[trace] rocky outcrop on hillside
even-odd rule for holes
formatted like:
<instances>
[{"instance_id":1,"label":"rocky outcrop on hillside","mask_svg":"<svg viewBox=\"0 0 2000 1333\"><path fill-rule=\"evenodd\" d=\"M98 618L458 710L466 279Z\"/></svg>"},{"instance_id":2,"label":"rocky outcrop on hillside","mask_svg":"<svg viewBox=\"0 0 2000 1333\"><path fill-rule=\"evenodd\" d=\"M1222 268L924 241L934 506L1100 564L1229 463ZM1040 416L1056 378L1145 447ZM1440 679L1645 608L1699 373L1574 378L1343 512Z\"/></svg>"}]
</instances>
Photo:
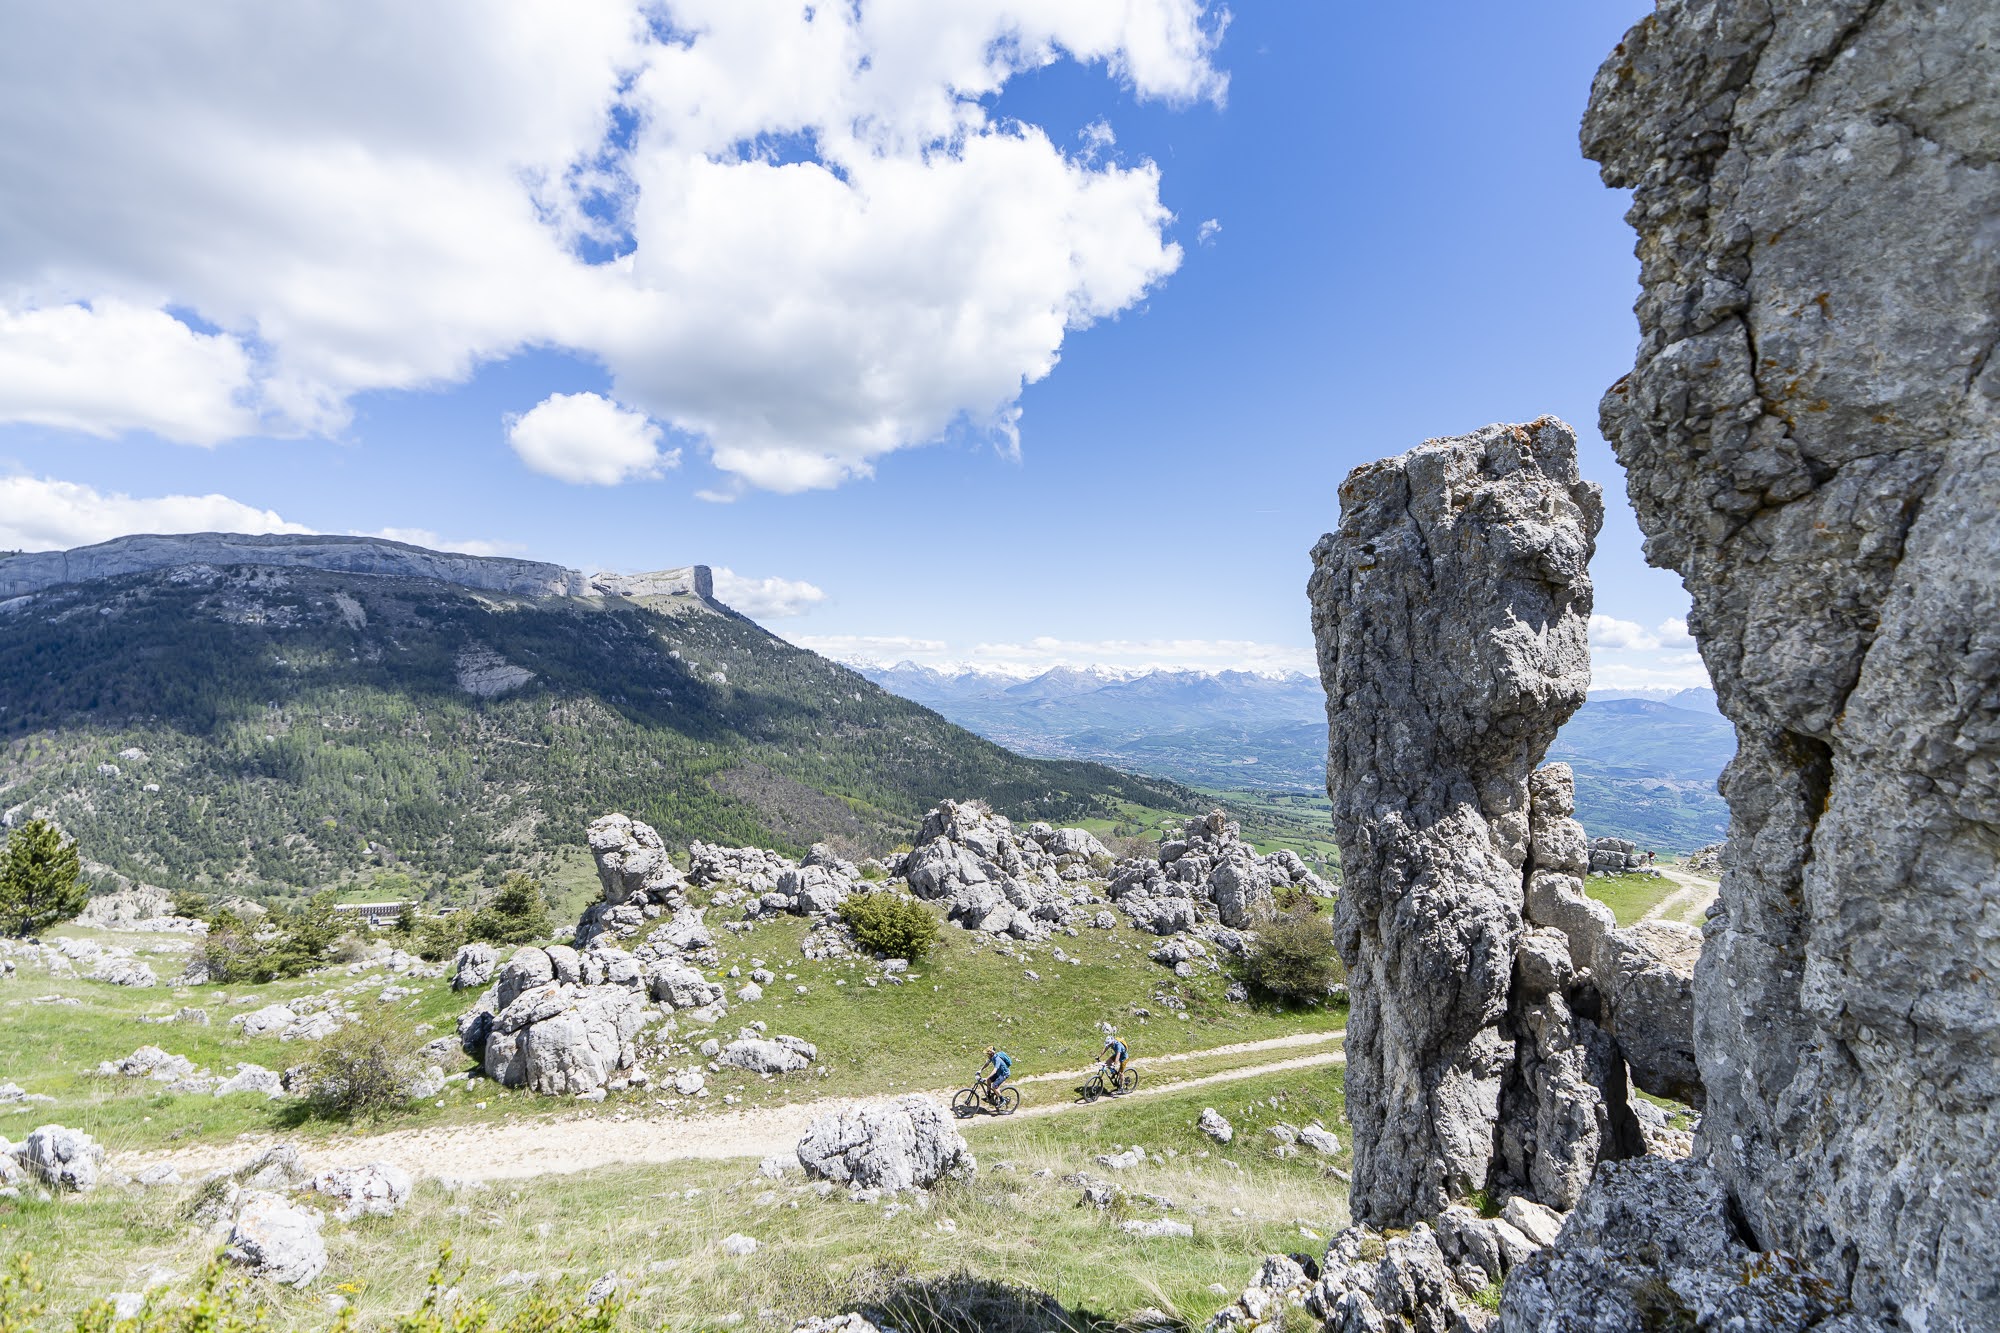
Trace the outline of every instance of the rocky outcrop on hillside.
<instances>
[{"instance_id":1,"label":"rocky outcrop on hillside","mask_svg":"<svg viewBox=\"0 0 2000 1333\"><path fill-rule=\"evenodd\" d=\"M916 897L946 902L950 919L966 928L1026 940L1044 938L1070 907L1081 906L1087 894L1061 878L1057 858L1035 839L1015 832L1012 822L977 803L946 800L926 814L912 851L890 863L890 873L905 877Z\"/></svg>"},{"instance_id":2,"label":"rocky outcrop on hillside","mask_svg":"<svg viewBox=\"0 0 2000 1333\"><path fill-rule=\"evenodd\" d=\"M522 948L502 969L489 997L459 1022L462 1042L495 1081L549 1095L586 1095L627 1086L637 1065L636 1036L658 1013L647 1004L648 995L665 996L675 977L662 967L648 973L634 955L601 942L582 952L563 946Z\"/></svg>"},{"instance_id":3,"label":"rocky outcrop on hillside","mask_svg":"<svg viewBox=\"0 0 2000 1333\"><path fill-rule=\"evenodd\" d=\"M1331 896L1332 890L1289 848L1264 857L1240 837L1240 826L1216 809L1200 820L1192 821L1180 836L1164 839L1156 860L1133 858L1119 862L1112 871L1105 892L1140 927L1162 936L1216 922L1232 930L1250 929L1274 909L1280 892Z\"/></svg>"},{"instance_id":4,"label":"rocky outcrop on hillside","mask_svg":"<svg viewBox=\"0 0 2000 1333\"><path fill-rule=\"evenodd\" d=\"M77 919L78 924L107 930L201 934L208 930L205 922L175 915L171 897L163 890L146 885L92 897Z\"/></svg>"},{"instance_id":5,"label":"rocky outcrop on hillside","mask_svg":"<svg viewBox=\"0 0 2000 1333\"><path fill-rule=\"evenodd\" d=\"M1693 598L1692 626L1740 746L1722 785L1731 810L1730 850L1692 996L1706 1104L1694 1165L1658 1168L1641 1188L1606 1168L1535 1280L1508 1284L1509 1327L1624 1327L1666 1290L1689 1312L1707 1310L1713 1278L1804 1266L1865 1325L1960 1329L2000 1325L2000 1153L2000 934L1992 929L2000 821L2000 711L1993 626L2000 623L2000 360L2000 251L1990 241L2000 213L2000 10L1986 3L1937 12L1880 0L1666 0L1617 47L1598 74L1582 137L1612 186L1633 188L1642 282L1638 363L1604 398L1603 429L1620 456L1651 561L1680 571ZM1809 1327L1819 1313L1776 1306L1747 1313L1738 1328ZM1617 1256L1655 1246L1644 1275Z\"/></svg>"},{"instance_id":6,"label":"rocky outcrop on hillside","mask_svg":"<svg viewBox=\"0 0 2000 1333\"><path fill-rule=\"evenodd\" d=\"M1347 1102L1354 1133L1353 1215L1371 1226L1409 1226L1486 1183L1492 1171L1502 1094L1517 1051L1508 1017L1531 853L1529 777L1561 724L1583 701L1590 676L1586 630L1592 600L1587 568L1603 513L1598 488L1578 476L1573 432L1561 421L1545 418L1525 426L1495 425L1356 469L1341 487L1341 528L1318 543L1308 590L1331 731L1328 784L1344 871L1335 929L1350 988Z\"/></svg>"},{"instance_id":7,"label":"rocky outcrop on hillside","mask_svg":"<svg viewBox=\"0 0 2000 1333\"><path fill-rule=\"evenodd\" d=\"M618 812L600 817L590 825L587 837L603 890L602 897L584 912L574 932L573 947L586 948L603 936L609 943L633 938L650 923L666 920L650 932L647 943L657 952L690 952L707 948L712 943L699 911L686 904L686 877L673 865L663 840L651 826Z\"/></svg>"},{"instance_id":8,"label":"rocky outcrop on hillside","mask_svg":"<svg viewBox=\"0 0 2000 1333\"><path fill-rule=\"evenodd\" d=\"M680 568L627 575L600 572L591 576L589 585L597 594L633 598L664 597L714 599L712 570L704 564Z\"/></svg>"},{"instance_id":9,"label":"rocky outcrop on hillside","mask_svg":"<svg viewBox=\"0 0 2000 1333\"><path fill-rule=\"evenodd\" d=\"M478 590L526 596L582 596L590 591L588 581L576 571L541 562L440 552L380 538L321 535L201 533L197 534L128 536L87 547L0 557L0 598L19 596L64 584L188 566L254 565L304 568L354 574L430 579Z\"/></svg>"}]
</instances>

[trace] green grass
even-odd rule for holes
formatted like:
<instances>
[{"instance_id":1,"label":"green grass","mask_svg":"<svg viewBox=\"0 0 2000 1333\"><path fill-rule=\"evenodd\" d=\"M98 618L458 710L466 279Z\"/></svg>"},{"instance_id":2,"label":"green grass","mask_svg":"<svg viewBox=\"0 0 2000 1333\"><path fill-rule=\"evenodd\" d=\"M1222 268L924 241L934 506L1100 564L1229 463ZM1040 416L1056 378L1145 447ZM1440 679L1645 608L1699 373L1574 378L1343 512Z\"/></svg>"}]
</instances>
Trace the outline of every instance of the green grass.
<instances>
[{"instance_id":1,"label":"green grass","mask_svg":"<svg viewBox=\"0 0 2000 1333\"><path fill-rule=\"evenodd\" d=\"M753 1106L835 1095L949 1088L970 1081L989 1042L1009 1050L1021 1075L1081 1068L1092 1060L1102 1040L1095 1024L1109 1020L1123 1033L1142 1069L1150 1057L1343 1027L1345 1006L1297 1010L1225 1001L1227 973L1183 982L1145 956L1159 941L1123 926L1026 947L945 927L942 946L903 986L864 984L876 971L864 962L810 962L798 952L806 922L786 917L741 935L715 931L725 956L714 976L761 958L779 977L759 1003L735 1004L713 1033L725 1039L754 1019L818 1044L822 1056L815 1071L768 1081L735 1070L714 1075L696 1112L720 1110L725 1094ZM374 1005L384 984L412 985L418 993L393 1001L399 1020L446 1036L477 993L452 994L446 980L403 981L381 972L351 978L344 967L271 985L125 990L82 979L55 981L30 963L0 994L0 1066L9 1080L58 1100L0 1112L0 1133L19 1139L31 1125L53 1120L92 1132L113 1151L230 1139L241 1133L289 1131L320 1137L343 1128L305 1116L295 1100L167 1094L148 1080L95 1077L95 1067L150 1043L224 1076L240 1061L280 1070L307 1059L308 1045L239 1037L228 1017L276 1001L339 990L354 1008ZM574 1102L505 1091L482 1080L453 1084L435 1101L412 1106L373 1127L398 1128L574 1114ZM208 1008L212 1025L148 1024L185 1005ZM654 1093L615 1093L602 1110L652 1110ZM65 927L62 931L150 949L163 943L160 936L113 936ZM1027 1100L1067 1099L1067 1087L1029 1083ZM1223 1057L1200 1073L1285 1057ZM33 1004L32 997L52 994L82 1000L79 1006ZM179 970L179 958L155 957L155 971L169 977ZM673 1039L697 1043L706 1033L683 1022ZM1182 1000L1187 1020L1160 1002L1163 994ZM1055 946L1081 961L1074 965L1055 961Z\"/></svg>"},{"instance_id":2,"label":"green grass","mask_svg":"<svg viewBox=\"0 0 2000 1333\"><path fill-rule=\"evenodd\" d=\"M501 1282L511 1272L589 1281L608 1271L623 1275L635 1325L707 1330L735 1322L784 1328L800 1316L838 1312L897 1277L924 1280L964 1271L1054 1294L1070 1311L1115 1319L1154 1305L1197 1327L1228 1299L1207 1287L1242 1288L1262 1253L1316 1249L1347 1220L1345 1184L1330 1171L1348 1158L1274 1157L1263 1129L1276 1119L1340 1127L1341 1083L1338 1069L1264 1077L1169 1097L1117 1102L1063 1115L973 1124L967 1133L982 1166L976 1181L939 1188L927 1209L890 1210L818 1196L795 1176L778 1183L757 1176L750 1161L698 1161L540 1178L452 1196L426 1181L400 1215L324 1226L331 1259L328 1274L307 1291L268 1290L282 1326L316 1328L332 1323L329 1295L348 1297L361 1327L376 1325L415 1304L442 1243L468 1264L459 1285L465 1295L518 1303L521 1289ZM151 1192L108 1190L77 1198L0 1200L0 1252L35 1254L52 1314L65 1315L114 1290L138 1290L155 1270L190 1277L212 1251L214 1240L179 1217L191 1185ZM1193 1240L1137 1240L1119 1231L1120 1221L1163 1214L1136 1195L1163 1195L1177 1206L1164 1214L1193 1225ZM1132 1195L1109 1213L1077 1206L1078 1190L1060 1177L1079 1170L1114 1179ZM1235 1123L1238 1137L1225 1149L1206 1140L1193 1126L1203 1106L1214 1106ZM1120 1174L1094 1166L1094 1156L1134 1142L1147 1148L1149 1162ZM720 1254L715 1243L737 1231L759 1240L759 1253L743 1260Z\"/></svg>"},{"instance_id":3,"label":"green grass","mask_svg":"<svg viewBox=\"0 0 2000 1333\"><path fill-rule=\"evenodd\" d=\"M1590 876L1585 879L1585 890L1589 896L1611 908L1619 926L1635 925L1652 908L1677 891L1680 886L1668 877L1641 874Z\"/></svg>"}]
</instances>

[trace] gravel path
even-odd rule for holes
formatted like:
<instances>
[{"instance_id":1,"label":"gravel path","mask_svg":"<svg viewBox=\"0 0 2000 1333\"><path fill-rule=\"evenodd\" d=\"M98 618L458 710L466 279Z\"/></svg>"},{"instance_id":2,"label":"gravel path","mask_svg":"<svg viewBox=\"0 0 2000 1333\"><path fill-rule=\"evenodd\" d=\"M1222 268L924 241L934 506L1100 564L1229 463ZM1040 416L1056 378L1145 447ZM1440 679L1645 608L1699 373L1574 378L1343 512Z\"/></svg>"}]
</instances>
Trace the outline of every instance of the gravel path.
<instances>
[{"instance_id":1,"label":"gravel path","mask_svg":"<svg viewBox=\"0 0 2000 1333\"><path fill-rule=\"evenodd\" d=\"M1659 868L1661 873L1681 887L1646 911L1641 920L1668 919L1681 921L1690 915L1695 917L1698 924L1700 914L1715 897L1718 890L1718 884L1665 866Z\"/></svg>"},{"instance_id":2,"label":"gravel path","mask_svg":"<svg viewBox=\"0 0 2000 1333\"><path fill-rule=\"evenodd\" d=\"M295 1140L307 1171L316 1172L337 1166L389 1162L422 1177L497 1180L579 1172L617 1164L661 1163L689 1159L759 1158L792 1149L814 1118L900 1092L888 1092L872 1097L825 1098L779 1107L750 1108L696 1116L573 1116L395 1131L312 1142ZM1128 1098L1145 1098L1264 1075L1344 1062L1341 1050L1311 1050L1339 1042L1345 1032L1301 1034L1135 1061L1146 1082ZM131 1174L163 1162L189 1179L244 1163L282 1136L259 1135L228 1143L118 1154L112 1165ZM1160 1071L1194 1060L1288 1049L1310 1052L1271 1062L1179 1080L1164 1079ZM1060 1114L1086 1105L1065 1097L1060 1101L1030 1105L1017 1114L1031 1116ZM1023 1085L1082 1080L1088 1068L1023 1076ZM948 1102L952 1089L940 1089L930 1094Z\"/></svg>"}]
</instances>

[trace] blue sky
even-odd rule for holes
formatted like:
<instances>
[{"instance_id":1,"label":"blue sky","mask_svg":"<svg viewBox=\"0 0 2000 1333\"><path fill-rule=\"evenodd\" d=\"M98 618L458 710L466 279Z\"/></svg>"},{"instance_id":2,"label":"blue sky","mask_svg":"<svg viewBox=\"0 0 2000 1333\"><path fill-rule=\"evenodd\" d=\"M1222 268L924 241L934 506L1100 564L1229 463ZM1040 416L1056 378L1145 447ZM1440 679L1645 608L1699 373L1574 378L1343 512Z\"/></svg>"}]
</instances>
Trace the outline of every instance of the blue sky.
<instances>
[{"instance_id":1,"label":"blue sky","mask_svg":"<svg viewBox=\"0 0 2000 1333\"><path fill-rule=\"evenodd\" d=\"M332 86L211 88L249 28L161 36L92 20L20 42L0 121L68 97L106 106L88 144L1 164L0 358L0 544L48 546L178 522L382 532L621 571L703 562L733 570L740 599L785 635L839 654L1032 665L1059 660L1283 667L1305 662L1307 550L1337 519L1336 485L1350 468L1434 436L1552 412L1573 423L1611 504L1597 559L1601 684L1698 684L1677 578L1645 567L1617 466L1596 432L1596 399L1631 364L1636 270L1624 206L1576 150L1576 127L1596 65L1648 5L1600 0L1519 7L1243 3L1222 24L1192 0L1158 0L1157 31L1100 32L1033 0L969 3L965 51L987 50L979 21L1098 57L988 64L983 96L951 98L935 69L975 89L920 8L843 36L879 73L806 110L826 23L778 40L678 6L689 34L667 49L604 1L562 33L430 30L404 32L398 69L369 71L391 106L405 77L412 110L388 129ZM131 124L241 119L268 141L224 144L113 199L161 156ZM561 230L570 256L623 253L647 302L540 244L535 225ZM378 59L359 5L332 11L356 32L321 36L321 64ZM124 39L165 48L156 78L104 95ZM652 157L625 127L584 155L612 104L646 106ZM333 142L374 156L365 176L306 169ZM525 81L556 111L535 122L514 111ZM873 211L848 213L841 192L873 192ZM455 64L439 93L426 46Z\"/></svg>"}]
</instances>

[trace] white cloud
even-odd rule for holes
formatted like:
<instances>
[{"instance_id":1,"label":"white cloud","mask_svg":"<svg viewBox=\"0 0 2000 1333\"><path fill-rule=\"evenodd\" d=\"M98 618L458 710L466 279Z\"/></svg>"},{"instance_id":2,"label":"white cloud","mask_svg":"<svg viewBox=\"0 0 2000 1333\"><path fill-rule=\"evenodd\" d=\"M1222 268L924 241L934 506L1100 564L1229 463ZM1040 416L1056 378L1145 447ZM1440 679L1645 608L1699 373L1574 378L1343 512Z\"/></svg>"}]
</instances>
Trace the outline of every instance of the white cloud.
<instances>
[{"instance_id":1,"label":"white cloud","mask_svg":"<svg viewBox=\"0 0 2000 1333\"><path fill-rule=\"evenodd\" d=\"M1096 66L1144 99L1222 102L1227 81L1210 61L1227 14L1200 0L967 0L944 8L918 0L811 6L726 0L581 0L555 7L524 0L356 0L278 16L253 0L214 0L197 14L106 0L24 9L0 46L0 309L10 321L74 320L78 302L153 316L154 357L207 358L189 374L120 377L106 357L82 359L81 384L52 405L40 374L0 376L0 416L108 433L139 428L199 443L250 430L338 431L356 392L433 386L531 344L568 348L604 363L619 401L703 440L738 483L790 492L866 475L881 455L966 427L1005 439L1020 390L1051 372L1067 334L1130 307L1180 263L1153 164L1098 161L1111 129L1066 154L1040 128L990 116L988 100L1013 77L1063 58ZM167 308L189 311L209 333L165 329Z\"/></svg>"},{"instance_id":2,"label":"white cloud","mask_svg":"<svg viewBox=\"0 0 2000 1333\"><path fill-rule=\"evenodd\" d=\"M233 532L238 533L304 533L312 530L286 521L275 512L247 505L220 494L136 498L118 493L104 493L77 483L19 475L0 478L0 549L21 550L67 549L137 533Z\"/></svg>"},{"instance_id":3,"label":"white cloud","mask_svg":"<svg viewBox=\"0 0 2000 1333\"><path fill-rule=\"evenodd\" d=\"M1592 614L1589 624L1593 688L1620 689L1709 687L1710 680L1683 617L1667 618L1651 629L1638 622L1603 614Z\"/></svg>"},{"instance_id":4,"label":"white cloud","mask_svg":"<svg viewBox=\"0 0 2000 1333\"><path fill-rule=\"evenodd\" d=\"M1222 230L1222 224L1216 218L1210 218L1205 220L1199 225L1197 238L1198 244L1209 245L1213 244L1215 238Z\"/></svg>"},{"instance_id":5,"label":"white cloud","mask_svg":"<svg viewBox=\"0 0 2000 1333\"><path fill-rule=\"evenodd\" d=\"M984 642L969 644L894 636L820 636L789 636L799 645L842 660L891 666L905 660L937 668L973 667L986 672L1029 675L1057 666L1097 667L1118 671L1164 669L1209 671L1240 670L1266 673L1313 672L1317 669L1310 647L1243 640L1181 639L1135 640L1070 640L1042 636L1022 642Z\"/></svg>"},{"instance_id":6,"label":"white cloud","mask_svg":"<svg viewBox=\"0 0 2000 1333\"><path fill-rule=\"evenodd\" d=\"M1652 650L1661 647L1659 637L1636 622L1620 619L1604 614L1592 614L1589 621L1589 639L1594 652L1609 650Z\"/></svg>"},{"instance_id":7,"label":"white cloud","mask_svg":"<svg viewBox=\"0 0 2000 1333\"><path fill-rule=\"evenodd\" d=\"M657 477L680 462L680 451L661 449L662 431L639 412L627 410L597 394L588 392L573 394L554 393L528 412L507 421L506 436L515 453L533 470L575 484L615 485L628 480Z\"/></svg>"},{"instance_id":8,"label":"white cloud","mask_svg":"<svg viewBox=\"0 0 2000 1333\"><path fill-rule=\"evenodd\" d=\"M826 592L809 582L772 577L760 579L746 578L725 567L718 567L712 570L716 599L757 621L802 616L826 599Z\"/></svg>"},{"instance_id":9,"label":"white cloud","mask_svg":"<svg viewBox=\"0 0 2000 1333\"><path fill-rule=\"evenodd\" d=\"M254 430L257 418L243 404L251 389L250 360L240 341L226 334L202 334L164 312L110 299L91 307L72 304L12 313L0 305L0 422L21 422L109 436L127 430L148 430L193 443L209 444Z\"/></svg>"},{"instance_id":10,"label":"white cloud","mask_svg":"<svg viewBox=\"0 0 2000 1333\"><path fill-rule=\"evenodd\" d=\"M837 660L889 664L906 659L932 659L946 653L950 646L942 640L900 636L839 635L787 635L788 640L798 646Z\"/></svg>"}]
</instances>

